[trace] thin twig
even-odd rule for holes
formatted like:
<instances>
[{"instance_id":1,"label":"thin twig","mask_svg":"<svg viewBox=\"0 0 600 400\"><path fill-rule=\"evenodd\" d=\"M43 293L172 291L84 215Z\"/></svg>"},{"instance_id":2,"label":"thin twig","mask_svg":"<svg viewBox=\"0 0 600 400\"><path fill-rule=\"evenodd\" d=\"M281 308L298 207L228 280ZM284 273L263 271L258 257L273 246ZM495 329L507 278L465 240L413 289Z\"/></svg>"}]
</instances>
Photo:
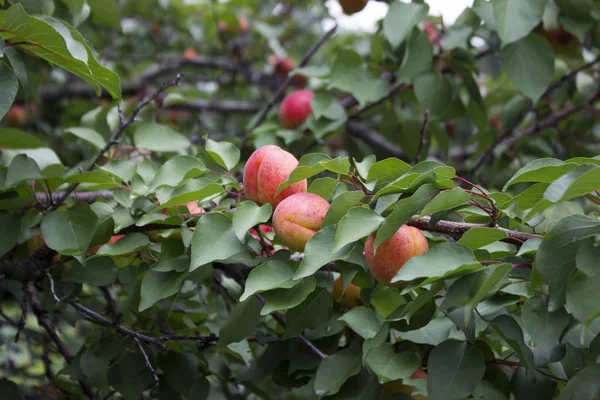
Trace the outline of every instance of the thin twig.
<instances>
[{"instance_id":1,"label":"thin twig","mask_svg":"<svg viewBox=\"0 0 600 400\"><path fill-rule=\"evenodd\" d=\"M240 145L240 149L244 147L250 135L265 119L272 108L279 102L280 98L287 88L295 79L295 75L289 75L286 79L277 89L268 103L262 110L249 129L246 135L243 139ZM304 56L298 66L300 68L306 66L312 57L327 40L334 34L337 29L337 24L336 24L322 36L317 43L314 44Z\"/></svg>"},{"instance_id":2,"label":"thin twig","mask_svg":"<svg viewBox=\"0 0 600 400\"><path fill-rule=\"evenodd\" d=\"M52 276L49 271L46 271L46 275L49 280L51 293L54 299L57 303L60 303L61 300L60 299L56 294L55 289L55 283Z\"/></svg>"},{"instance_id":3,"label":"thin twig","mask_svg":"<svg viewBox=\"0 0 600 400\"><path fill-rule=\"evenodd\" d=\"M424 144L425 140L425 135L429 120L430 111L428 107L425 112L422 125L420 131L420 140L418 148L415 157L415 163L419 163L421 154Z\"/></svg>"},{"instance_id":4,"label":"thin twig","mask_svg":"<svg viewBox=\"0 0 600 400\"><path fill-rule=\"evenodd\" d=\"M179 85L179 84L183 77L182 73L178 75L172 80L162 84L158 90L138 103L132 112L129 118L120 123L119 127L109 140L96 156L85 171L88 172L94 170L97 164L111 147L118 144L127 127L128 127L135 122L138 114L143 108L158 97L163 92L170 87ZM75 190L79 185L79 183L73 183L63 194L55 205L50 209L54 209L60 206Z\"/></svg>"},{"instance_id":5,"label":"thin twig","mask_svg":"<svg viewBox=\"0 0 600 400\"><path fill-rule=\"evenodd\" d=\"M37 319L39 324L44 328L50 339L55 345L58 351L69 365L73 363L73 357L70 353L65 345L56 333L52 321L48 316L46 310L42 307L37 290L33 282L28 282L23 285L23 289L29 301L31 308ZM88 383L81 379L77 381L88 398L93 399L93 392Z\"/></svg>"},{"instance_id":6,"label":"thin twig","mask_svg":"<svg viewBox=\"0 0 600 400\"><path fill-rule=\"evenodd\" d=\"M17 325L17 334L16 332L14 343L18 342L20 335L20 334L25 328L25 324L27 316L28 311L27 306L27 296L24 294L21 304L21 315Z\"/></svg>"},{"instance_id":7,"label":"thin twig","mask_svg":"<svg viewBox=\"0 0 600 400\"><path fill-rule=\"evenodd\" d=\"M137 345L140 351L143 356L145 363L146 366L151 373L154 381L154 385L153 388L157 387L159 383L159 379L156 372L149 359L149 358L138 337L134 336L133 339Z\"/></svg>"}]
</instances>

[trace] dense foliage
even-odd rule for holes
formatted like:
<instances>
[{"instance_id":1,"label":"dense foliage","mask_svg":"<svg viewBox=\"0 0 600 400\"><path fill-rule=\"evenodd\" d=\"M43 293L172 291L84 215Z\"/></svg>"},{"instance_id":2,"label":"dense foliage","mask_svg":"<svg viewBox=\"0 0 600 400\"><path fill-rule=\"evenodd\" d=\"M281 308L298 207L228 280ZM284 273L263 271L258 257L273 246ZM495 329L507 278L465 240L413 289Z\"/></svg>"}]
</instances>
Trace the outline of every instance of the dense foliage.
<instances>
[{"instance_id":1,"label":"dense foliage","mask_svg":"<svg viewBox=\"0 0 600 400\"><path fill-rule=\"evenodd\" d=\"M600 199L600 136L599 111L600 0L476 0L451 27L430 13L426 2L377 1L389 11L372 34L338 30L328 11L341 7L336 0L229 0L0 0L0 399L97 398L156 399L528 399L591 400L600 398ZM293 155L268 147L277 161L262 176L248 159L255 150L273 144ZM372 260L379 253L385 268L406 256L407 262L384 285ZM398 231L411 233L413 251L383 248ZM366 0L342 0L344 9L359 19ZM309 191L284 205L274 196ZM305 89L281 106L285 94Z\"/></svg>"}]
</instances>

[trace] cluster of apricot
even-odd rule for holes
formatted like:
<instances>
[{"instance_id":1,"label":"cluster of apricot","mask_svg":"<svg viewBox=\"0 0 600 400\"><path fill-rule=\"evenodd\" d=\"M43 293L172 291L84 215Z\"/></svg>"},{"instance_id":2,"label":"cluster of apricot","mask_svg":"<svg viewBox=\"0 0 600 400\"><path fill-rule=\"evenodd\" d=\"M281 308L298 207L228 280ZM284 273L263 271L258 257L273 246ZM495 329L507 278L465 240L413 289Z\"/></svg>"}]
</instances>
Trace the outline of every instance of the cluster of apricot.
<instances>
[{"instance_id":1,"label":"cluster of apricot","mask_svg":"<svg viewBox=\"0 0 600 400\"><path fill-rule=\"evenodd\" d=\"M303 180L292 185L277 193L278 186L285 181L298 164L298 160L293 155L277 146L267 145L256 150L249 158L244 169L243 185L246 196L253 201L263 204L268 203L275 209L272 221L277 240L293 251L303 252L307 243L321 227L322 222L331 206L325 199L315 194L307 192L307 181ZM375 233L365 243L365 256L374 278L385 285L398 287L399 283L392 284L391 281L401 267L412 257L424 254L428 249L428 243L422 232L416 228L403 224L391 238L381 243L376 252L374 248ZM352 306L360 301L360 288L350 284L345 291L345 296L341 303L346 306ZM334 284L334 296L338 301L344 292L340 280Z\"/></svg>"}]
</instances>

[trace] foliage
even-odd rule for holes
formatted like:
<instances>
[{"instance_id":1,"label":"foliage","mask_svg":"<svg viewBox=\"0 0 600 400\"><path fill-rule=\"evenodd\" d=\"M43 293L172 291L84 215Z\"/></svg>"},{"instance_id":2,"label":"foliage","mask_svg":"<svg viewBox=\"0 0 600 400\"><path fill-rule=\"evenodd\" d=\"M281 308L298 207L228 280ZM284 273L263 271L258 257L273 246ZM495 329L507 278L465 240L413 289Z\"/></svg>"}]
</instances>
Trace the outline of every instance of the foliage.
<instances>
[{"instance_id":1,"label":"foliage","mask_svg":"<svg viewBox=\"0 0 600 400\"><path fill-rule=\"evenodd\" d=\"M330 29L329 11L323 1L38 0L0 0L0 361L2 398L313 399L427 398L436 399L596 399L600 394L600 207L600 126L597 121L600 2L593 0L477 0L449 27L430 13L426 2L369 1L390 6L373 34ZM271 228L273 208L246 200L241 182L243 168L252 151L269 143L281 146L299 158L299 164L277 191L308 178L308 190L331 203L321 227L300 254L285 249ZM409 260L392 280L403 287L387 287L374 280L363 254L366 238L376 233L375 249L405 224L421 229L429 241L429 252ZM312 114L295 130L281 128L276 111L284 93L309 80ZM345 307L332 297L333 282L340 275L344 286L359 286L361 306ZM285 72L272 55L296 60L297 69Z\"/></svg>"}]
</instances>

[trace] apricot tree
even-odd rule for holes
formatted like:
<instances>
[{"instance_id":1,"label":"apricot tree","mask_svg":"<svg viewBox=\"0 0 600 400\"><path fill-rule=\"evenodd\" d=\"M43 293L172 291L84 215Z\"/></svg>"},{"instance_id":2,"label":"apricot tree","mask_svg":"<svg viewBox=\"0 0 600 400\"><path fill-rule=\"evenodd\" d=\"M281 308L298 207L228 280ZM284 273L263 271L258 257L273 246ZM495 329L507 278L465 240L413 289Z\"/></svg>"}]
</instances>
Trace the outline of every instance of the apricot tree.
<instances>
[{"instance_id":1,"label":"apricot tree","mask_svg":"<svg viewBox=\"0 0 600 400\"><path fill-rule=\"evenodd\" d=\"M193 0L0 0L0 399L444 399L529 399L590 400L600 398L600 139L599 111L600 2L593 0L476 0L450 25L431 14L426 1L374 0L231 0L226 2ZM379 8L385 13L370 32L344 29Z\"/></svg>"}]
</instances>

